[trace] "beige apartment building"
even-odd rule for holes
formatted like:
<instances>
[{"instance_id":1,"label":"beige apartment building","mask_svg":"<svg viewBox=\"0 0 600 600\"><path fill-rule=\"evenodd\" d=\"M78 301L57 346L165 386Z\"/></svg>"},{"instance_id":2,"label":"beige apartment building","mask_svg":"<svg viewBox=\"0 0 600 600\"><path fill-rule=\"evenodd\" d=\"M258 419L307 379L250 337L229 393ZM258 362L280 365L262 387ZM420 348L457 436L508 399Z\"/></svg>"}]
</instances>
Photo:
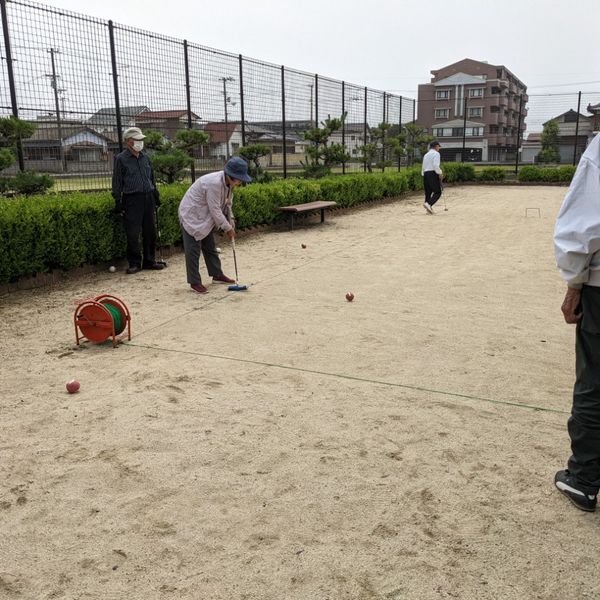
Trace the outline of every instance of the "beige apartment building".
<instances>
[{"instance_id":1,"label":"beige apartment building","mask_svg":"<svg viewBox=\"0 0 600 600\"><path fill-rule=\"evenodd\" d=\"M486 62L466 59L433 71L430 83L418 85L418 116L415 122L441 142L442 159L449 161L461 161L464 135L465 161L502 162L514 160L518 142L523 140L523 133L526 129L525 118L527 114L526 104L528 99L526 86L512 72L502 65L492 65ZM518 136L520 110L520 135Z\"/></svg>"}]
</instances>

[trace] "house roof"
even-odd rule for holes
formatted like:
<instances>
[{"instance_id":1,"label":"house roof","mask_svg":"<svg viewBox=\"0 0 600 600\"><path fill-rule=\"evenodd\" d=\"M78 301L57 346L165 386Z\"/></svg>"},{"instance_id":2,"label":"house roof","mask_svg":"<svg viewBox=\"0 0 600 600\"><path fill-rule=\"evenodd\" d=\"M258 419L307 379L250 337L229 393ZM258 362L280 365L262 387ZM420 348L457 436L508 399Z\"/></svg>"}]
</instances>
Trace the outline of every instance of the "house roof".
<instances>
[{"instance_id":1,"label":"house roof","mask_svg":"<svg viewBox=\"0 0 600 600\"><path fill-rule=\"evenodd\" d=\"M567 111L550 119L543 123L543 125L545 125L551 121L556 121L568 115L577 115L577 111L571 109ZM579 113L580 121L585 121L589 119L591 117Z\"/></svg>"},{"instance_id":2,"label":"house roof","mask_svg":"<svg viewBox=\"0 0 600 600\"><path fill-rule=\"evenodd\" d=\"M456 119L440 123L435 123L433 126L434 129L441 128L446 128L450 127L454 128L458 127L462 128L464 124L464 119ZM466 127L482 127L486 125L481 122L477 122L466 120Z\"/></svg>"},{"instance_id":3,"label":"house roof","mask_svg":"<svg viewBox=\"0 0 600 600\"><path fill-rule=\"evenodd\" d=\"M116 107L106 107L100 109L88 119L88 123L94 125L116 125ZM144 112L149 111L148 106L126 106L120 108L121 117L132 118Z\"/></svg>"},{"instance_id":4,"label":"house roof","mask_svg":"<svg viewBox=\"0 0 600 600\"><path fill-rule=\"evenodd\" d=\"M452 75L443 79L437 81L432 84L437 87L441 87L451 85L470 85L475 84L486 85L486 80L481 76L475 76L467 74L460 72Z\"/></svg>"},{"instance_id":5,"label":"house roof","mask_svg":"<svg viewBox=\"0 0 600 600\"><path fill-rule=\"evenodd\" d=\"M162 119L179 119L183 117L187 117L188 113L187 109L173 109L175 110L157 111L153 111L147 110L139 114L135 115L137 120ZM195 113L191 112L191 118L197 120L200 118Z\"/></svg>"},{"instance_id":6,"label":"house roof","mask_svg":"<svg viewBox=\"0 0 600 600\"><path fill-rule=\"evenodd\" d=\"M213 144L224 143L230 140L234 132L241 131L241 127L240 123L234 122L229 122L226 129L224 122L213 122L204 125L203 129L210 137L210 143Z\"/></svg>"},{"instance_id":7,"label":"house roof","mask_svg":"<svg viewBox=\"0 0 600 600\"><path fill-rule=\"evenodd\" d=\"M105 142L118 142L116 134L106 133L100 133L85 125L80 124L78 125L71 125L61 126L61 133L63 141L80 133L86 131L90 133L94 136ZM37 129L31 137L23 142L38 145L43 145L52 142L58 142L59 138L59 134L58 127L46 127L41 129Z\"/></svg>"}]
</instances>

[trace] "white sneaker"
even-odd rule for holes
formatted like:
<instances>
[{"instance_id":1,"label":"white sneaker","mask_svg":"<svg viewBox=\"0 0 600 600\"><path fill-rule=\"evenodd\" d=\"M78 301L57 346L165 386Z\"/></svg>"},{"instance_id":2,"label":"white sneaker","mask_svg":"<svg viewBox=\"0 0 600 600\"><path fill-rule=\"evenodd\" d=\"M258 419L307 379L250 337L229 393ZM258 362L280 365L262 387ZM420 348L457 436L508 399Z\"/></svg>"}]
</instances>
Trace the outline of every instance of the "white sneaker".
<instances>
[{"instance_id":1,"label":"white sneaker","mask_svg":"<svg viewBox=\"0 0 600 600\"><path fill-rule=\"evenodd\" d=\"M429 204L430 203L425 202L423 205L423 206L429 214L434 214L434 212L432 208Z\"/></svg>"}]
</instances>

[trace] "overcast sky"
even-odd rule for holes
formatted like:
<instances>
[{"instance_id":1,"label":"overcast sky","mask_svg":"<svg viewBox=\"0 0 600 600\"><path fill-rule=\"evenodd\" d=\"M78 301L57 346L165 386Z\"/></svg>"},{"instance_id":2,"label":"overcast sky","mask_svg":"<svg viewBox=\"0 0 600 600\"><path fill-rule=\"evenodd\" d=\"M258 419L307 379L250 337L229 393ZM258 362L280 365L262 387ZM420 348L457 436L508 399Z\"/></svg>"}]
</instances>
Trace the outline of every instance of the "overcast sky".
<instances>
[{"instance_id":1,"label":"overcast sky","mask_svg":"<svg viewBox=\"0 0 600 600\"><path fill-rule=\"evenodd\" d=\"M429 81L430 71L467 57L506 66L529 87L530 94L571 92L578 90L600 92L600 48L597 42L600 19L600 0L410 0L228 0L224 1L164 0L125 1L121 0L45 0L46 4L190 41L207 46L383 90L415 97L417 84Z\"/></svg>"}]
</instances>

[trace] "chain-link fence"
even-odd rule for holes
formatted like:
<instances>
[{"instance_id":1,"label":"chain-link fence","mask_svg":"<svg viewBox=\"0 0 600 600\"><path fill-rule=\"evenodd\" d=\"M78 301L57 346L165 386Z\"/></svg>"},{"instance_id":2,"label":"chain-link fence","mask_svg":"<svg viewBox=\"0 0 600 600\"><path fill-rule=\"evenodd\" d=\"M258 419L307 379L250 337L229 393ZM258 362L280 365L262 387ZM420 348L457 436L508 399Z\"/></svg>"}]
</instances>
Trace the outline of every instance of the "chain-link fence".
<instances>
[{"instance_id":1,"label":"chain-link fence","mask_svg":"<svg viewBox=\"0 0 600 600\"><path fill-rule=\"evenodd\" d=\"M193 149L194 161L186 176L193 178L201 173L221 168L226 160L248 144L266 145L270 153L262 159L264 167L284 176L300 172L306 160L307 141L303 133L329 117L347 115L342 128L332 135L331 141L345 144L350 158L335 170L341 173L367 170L361 148L370 138L370 130L383 121L400 125L414 118L414 100L221 51L28 1L1 0L3 33L0 102L0 116L14 115L35 125L35 133L19 147L19 162L6 172L26 169L50 174L57 180L56 189L93 189L109 187L114 156L123 148L121 134L129 125L160 132L168 140L174 140L181 129L198 129L208 133L208 142Z\"/></svg>"},{"instance_id":2,"label":"chain-link fence","mask_svg":"<svg viewBox=\"0 0 600 600\"><path fill-rule=\"evenodd\" d=\"M443 99L413 99L201 46L185 40L176 39L23 0L0 0L3 34L0 47L1 63L0 116L14 115L35 125L34 134L18 144L18 162L2 175L28 169L53 175L56 190L109 188L114 156L123 148L122 133L129 125L159 132L167 140L176 140L179 130L204 130L209 141L193 148L193 164L185 171L188 179L220 167L243 146L259 143L269 149L262 166L284 177L300 173L307 160L308 142L303 133L328 118L347 114L342 128L332 134L330 141L345 145L348 158L334 170L343 173L371 170L375 165L395 170L419 157L416 139L440 139L445 160L471 161L476 163L514 165L537 162L542 149L541 130L550 119L558 122L558 163L575 164L600 123L600 93L520 94L509 89L491 98L488 87L480 95L465 93L464 104L445 112ZM405 143L402 156L389 142L402 131L413 143ZM370 155L364 147L376 148Z\"/></svg>"}]
</instances>

